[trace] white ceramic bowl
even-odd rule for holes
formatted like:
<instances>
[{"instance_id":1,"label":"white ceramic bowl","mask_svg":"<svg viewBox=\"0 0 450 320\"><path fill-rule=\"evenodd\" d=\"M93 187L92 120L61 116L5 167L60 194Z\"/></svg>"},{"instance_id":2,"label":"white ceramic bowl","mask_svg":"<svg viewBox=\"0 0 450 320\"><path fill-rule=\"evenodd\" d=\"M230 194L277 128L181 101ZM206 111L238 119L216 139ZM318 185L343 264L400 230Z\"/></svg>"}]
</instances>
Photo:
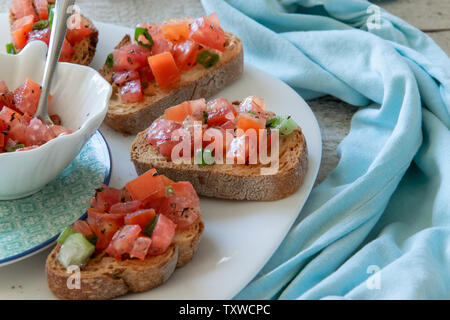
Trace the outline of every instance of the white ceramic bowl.
<instances>
[{"instance_id":1,"label":"white ceramic bowl","mask_svg":"<svg viewBox=\"0 0 450 320\"><path fill-rule=\"evenodd\" d=\"M111 92L111 85L102 78L98 72L88 67L66 63L59 63L54 77L51 91L53 98L49 105L49 114L58 114L61 118L63 126L72 130L72 134L59 137L54 139L35 149L8 153L0 153L0 200L9 200L28 196L38 191L55 178L66 168L81 150L84 145L100 126L106 114ZM10 90L14 90L29 77L37 83L41 83L47 48L43 42L35 41L29 44L17 55L0 54L0 80L4 80Z\"/></svg>"}]
</instances>

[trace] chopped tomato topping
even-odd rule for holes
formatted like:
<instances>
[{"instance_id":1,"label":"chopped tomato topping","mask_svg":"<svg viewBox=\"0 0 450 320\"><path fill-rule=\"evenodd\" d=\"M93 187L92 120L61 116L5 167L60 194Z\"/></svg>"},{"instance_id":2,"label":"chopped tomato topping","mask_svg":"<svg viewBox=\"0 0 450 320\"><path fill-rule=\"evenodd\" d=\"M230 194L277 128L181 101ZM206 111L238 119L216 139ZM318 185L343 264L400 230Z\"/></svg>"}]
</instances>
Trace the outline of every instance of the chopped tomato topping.
<instances>
[{"instance_id":1,"label":"chopped tomato topping","mask_svg":"<svg viewBox=\"0 0 450 320\"><path fill-rule=\"evenodd\" d=\"M176 82L180 81L180 74L173 57L170 52L165 52L152 56L148 57L148 62L157 83L160 88L167 88Z\"/></svg>"},{"instance_id":2,"label":"chopped tomato topping","mask_svg":"<svg viewBox=\"0 0 450 320\"><path fill-rule=\"evenodd\" d=\"M109 211L111 213L130 213L136 211L140 208L141 204L141 201L137 200L133 200L131 201L121 202L115 203L117 204L112 205Z\"/></svg>"},{"instance_id":3,"label":"chopped tomato topping","mask_svg":"<svg viewBox=\"0 0 450 320\"><path fill-rule=\"evenodd\" d=\"M264 99L254 96L250 96L243 100L239 105L239 113L250 113L264 119L266 118L265 109L265 103Z\"/></svg>"},{"instance_id":4,"label":"chopped tomato topping","mask_svg":"<svg viewBox=\"0 0 450 320\"><path fill-rule=\"evenodd\" d=\"M125 224L130 225L138 225L143 229L147 224L150 221L155 217L156 213L154 209L144 209L134 212L130 213L126 215L124 220Z\"/></svg>"},{"instance_id":5,"label":"chopped tomato topping","mask_svg":"<svg viewBox=\"0 0 450 320\"><path fill-rule=\"evenodd\" d=\"M78 13L72 14L67 23L68 27L67 31L66 38L73 47L75 45L93 33L93 31L89 26L87 19Z\"/></svg>"},{"instance_id":6,"label":"chopped tomato topping","mask_svg":"<svg viewBox=\"0 0 450 320\"><path fill-rule=\"evenodd\" d=\"M120 90L120 96L123 103L133 103L137 102L142 101L144 97L143 95L141 81L140 79L135 79L124 83Z\"/></svg>"},{"instance_id":7,"label":"chopped tomato topping","mask_svg":"<svg viewBox=\"0 0 450 320\"><path fill-rule=\"evenodd\" d=\"M41 91L41 86L29 78L27 80L19 87L14 91L14 95L15 105L16 109L23 113L27 113L33 116L36 111L38 104Z\"/></svg>"},{"instance_id":8,"label":"chopped tomato topping","mask_svg":"<svg viewBox=\"0 0 450 320\"><path fill-rule=\"evenodd\" d=\"M111 241L106 250L109 255L119 260L122 260L125 254L129 254L133 248L135 242L139 235L141 231L141 227L137 225L124 225L115 233Z\"/></svg>"},{"instance_id":9,"label":"chopped tomato topping","mask_svg":"<svg viewBox=\"0 0 450 320\"><path fill-rule=\"evenodd\" d=\"M152 241L149 254L152 255L158 255L166 251L169 246L170 245L175 234L176 224L168 218L161 214L160 214L157 221L155 226L151 237Z\"/></svg>"},{"instance_id":10,"label":"chopped tomato topping","mask_svg":"<svg viewBox=\"0 0 450 320\"><path fill-rule=\"evenodd\" d=\"M48 28L41 30L34 30L28 33L28 42L38 40L42 41L47 44L47 47L49 45L50 35L50 29Z\"/></svg>"},{"instance_id":11,"label":"chopped tomato topping","mask_svg":"<svg viewBox=\"0 0 450 320\"><path fill-rule=\"evenodd\" d=\"M113 80L117 85L121 85L129 81L139 79L140 75L139 72L138 72L134 70L130 70L130 71L119 72L115 72L113 76Z\"/></svg>"},{"instance_id":12,"label":"chopped tomato topping","mask_svg":"<svg viewBox=\"0 0 450 320\"><path fill-rule=\"evenodd\" d=\"M29 15L32 15L36 21L38 19L32 4L30 0L12 0L10 10L16 20Z\"/></svg>"},{"instance_id":13,"label":"chopped tomato topping","mask_svg":"<svg viewBox=\"0 0 450 320\"><path fill-rule=\"evenodd\" d=\"M106 186L107 185L102 185L96 192L95 196L89 201L90 205L95 209L103 211L109 211L112 205L121 202L124 196L122 190Z\"/></svg>"},{"instance_id":14,"label":"chopped tomato topping","mask_svg":"<svg viewBox=\"0 0 450 320\"><path fill-rule=\"evenodd\" d=\"M70 62L72 59L73 55L75 51L73 47L67 40L68 39L64 39L63 45L60 56L59 61L62 62Z\"/></svg>"},{"instance_id":15,"label":"chopped tomato topping","mask_svg":"<svg viewBox=\"0 0 450 320\"><path fill-rule=\"evenodd\" d=\"M110 243L114 235L117 231L123 224L124 218L123 214L107 214L91 208L89 208L87 221L90 226L98 239L96 245L96 249L101 250L106 249Z\"/></svg>"},{"instance_id":16,"label":"chopped tomato topping","mask_svg":"<svg viewBox=\"0 0 450 320\"><path fill-rule=\"evenodd\" d=\"M142 175L131 181L126 184L126 188L133 200L146 200L150 197L155 199L165 197L165 181L162 176L158 175L155 169L151 169Z\"/></svg>"},{"instance_id":17,"label":"chopped tomato topping","mask_svg":"<svg viewBox=\"0 0 450 320\"><path fill-rule=\"evenodd\" d=\"M202 17L195 20L190 25L190 38L197 43L205 46L211 48L218 50L222 52L225 51L225 34L223 30L220 26L218 22L217 15L213 14L207 17Z\"/></svg>"},{"instance_id":18,"label":"chopped tomato topping","mask_svg":"<svg viewBox=\"0 0 450 320\"><path fill-rule=\"evenodd\" d=\"M133 246L132 250L130 252L130 257L133 258L137 258L141 260L144 260L151 246L152 241L150 237L141 236L136 239Z\"/></svg>"},{"instance_id":19,"label":"chopped tomato topping","mask_svg":"<svg viewBox=\"0 0 450 320\"><path fill-rule=\"evenodd\" d=\"M53 132L48 126L44 125L40 119L36 118L32 118L28 125L26 129L26 136L25 145L29 146L34 145L41 145L56 137Z\"/></svg>"},{"instance_id":20,"label":"chopped tomato topping","mask_svg":"<svg viewBox=\"0 0 450 320\"><path fill-rule=\"evenodd\" d=\"M48 18L48 10L49 12L48 1L46 0L33 0L34 6L38 15L40 20L47 20Z\"/></svg>"},{"instance_id":21,"label":"chopped tomato topping","mask_svg":"<svg viewBox=\"0 0 450 320\"><path fill-rule=\"evenodd\" d=\"M160 28L163 34L166 39L172 42L182 42L189 38L190 28L188 23L170 23L166 24L161 24Z\"/></svg>"},{"instance_id":22,"label":"chopped tomato topping","mask_svg":"<svg viewBox=\"0 0 450 320\"><path fill-rule=\"evenodd\" d=\"M87 237L94 235L94 233L90 226L89 225L85 220L77 220L72 224L71 228L76 231L83 234L86 238Z\"/></svg>"},{"instance_id":23,"label":"chopped tomato topping","mask_svg":"<svg viewBox=\"0 0 450 320\"><path fill-rule=\"evenodd\" d=\"M11 28L12 40L15 48L19 49L19 50L23 48L27 43L28 37L28 33L33 30L32 29L35 19L36 18L32 15L28 15L16 20L12 25Z\"/></svg>"},{"instance_id":24,"label":"chopped tomato topping","mask_svg":"<svg viewBox=\"0 0 450 320\"><path fill-rule=\"evenodd\" d=\"M199 45L190 40L186 40L180 43L173 46L172 51L173 56L178 69L183 70L189 70L197 64L196 58L199 51Z\"/></svg>"},{"instance_id":25,"label":"chopped tomato topping","mask_svg":"<svg viewBox=\"0 0 450 320\"><path fill-rule=\"evenodd\" d=\"M252 129L256 130L256 133L259 134L259 130L261 129L265 129L266 120L257 116L253 115L249 113L240 113L237 119L237 129L241 129L245 132L250 129Z\"/></svg>"},{"instance_id":26,"label":"chopped tomato topping","mask_svg":"<svg viewBox=\"0 0 450 320\"><path fill-rule=\"evenodd\" d=\"M150 55L150 51L146 48L142 46L135 44L130 44L132 45L127 45L113 51L113 67L114 71L119 72L127 71L132 70L138 70L139 68L147 66L148 62L148 58Z\"/></svg>"},{"instance_id":27,"label":"chopped tomato topping","mask_svg":"<svg viewBox=\"0 0 450 320\"><path fill-rule=\"evenodd\" d=\"M15 141L16 142L20 142L24 144L26 140L26 129L28 125L21 115L21 114L5 106L0 110L0 119L4 121L7 125L9 129L8 131L7 137Z\"/></svg>"},{"instance_id":28,"label":"chopped tomato topping","mask_svg":"<svg viewBox=\"0 0 450 320\"><path fill-rule=\"evenodd\" d=\"M215 99L208 102L206 110L208 114L207 122L208 126L220 126L229 121L229 122L236 123L236 117L237 113L233 105L224 98L220 96L220 98Z\"/></svg>"},{"instance_id":29,"label":"chopped tomato topping","mask_svg":"<svg viewBox=\"0 0 450 320\"><path fill-rule=\"evenodd\" d=\"M158 148L160 153L170 159L171 157L171 152L174 146L180 142L175 140L171 140L173 134L182 127L181 123L175 122L176 121L167 120L162 118L155 121L150 127L147 132L146 139L147 142Z\"/></svg>"}]
</instances>

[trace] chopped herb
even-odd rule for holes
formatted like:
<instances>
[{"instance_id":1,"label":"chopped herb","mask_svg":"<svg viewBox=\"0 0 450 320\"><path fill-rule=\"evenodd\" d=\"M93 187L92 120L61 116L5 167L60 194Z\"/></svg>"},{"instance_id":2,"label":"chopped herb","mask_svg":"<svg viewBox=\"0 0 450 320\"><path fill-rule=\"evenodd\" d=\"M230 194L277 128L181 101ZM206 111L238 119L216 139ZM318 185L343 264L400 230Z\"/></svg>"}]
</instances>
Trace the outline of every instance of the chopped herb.
<instances>
[{"instance_id":1,"label":"chopped herb","mask_svg":"<svg viewBox=\"0 0 450 320\"><path fill-rule=\"evenodd\" d=\"M209 68L215 65L219 60L219 55L211 52L207 50L204 50L198 54L196 59L198 63L202 64L205 68Z\"/></svg>"},{"instance_id":2,"label":"chopped herb","mask_svg":"<svg viewBox=\"0 0 450 320\"><path fill-rule=\"evenodd\" d=\"M47 20L41 20L33 24L32 29L33 30L42 30L46 29L49 25L49 21Z\"/></svg>"},{"instance_id":3,"label":"chopped herb","mask_svg":"<svg viewBox=\"0 0 450 320\"><path fill-rule=\"evenodd\" d=\"M136 41L139 45L143 46L151 50L153 45L153 40L151 36L146 28L141 28L139 27L135 29L135 35L134 37ZM149 43L144 43L139 40L138 40L140 35L142 35L147 39Z\"/></svg>"},{"instance_id":4,"label":"chopped herb","mask_svg":"<svg viewBox=\"0 0 450 320\"><path fill-rule=\"evenodd\" d=\"M25 148L25 145L21 143L17 143L14 145L4 147L6 148L4 149L8 152L13 152L19 149L24 148Z\"/></svg>"},{"instance_id":5,"label":"chopped herb","mask_svg":"<svg viewBox=\"0 0 450 320\"><path fill-rule=\"evenodd\" d=\"M143 230L143 233L150 237L151 237L152 234L159 217L159 215L155 215L152 220L149 221L146 225Z\"/></svg>"},{"instance_id":6,"label":"chopped herb","mask_svg":"<svg viewBox=\"0 0 450 320\"><path fill-rule=\"evenodd\" d=\"M6 50L8 54L16 54L16 51L13 44L11 43L7 43L6 46Z\"/></svg>"},{"instance_id":7,"label":"chopped herb","mask_svg":"<svg viewBox=\"0 0 450 320\"><path fill-rule=\"evenodd\" d=\"M172 186L170 185L168 186L166 186L165 189L165 196L168 197L173 194L174 194L174 190Z\"/></svg>"},{"instance_id":8,"label":"chopped herb","mask_svg":"<svg viewBox=\"0 0 450 320\"><path fill-rule=\"evenodd\" d=\"M91 235L86 237L87 240L94 245L96 245L96 244L98 240L98 239L97 235L93 234Z\"/></svg>"},{"instance_id":9,"label":"chopped herb","mask_svg":"<svg viewBox=\"0 0 450 320\"><path fill-rule=\"evenodd\" d=\"M256 116L256 114L251 110L249 110L248 113L249 113Z\"/></svg>"},{"instance_id":10,"label":"chopped herb","mask_svg":"<svg viewBox=\"0 0 450 320\"><path fill-rule=\"evenodd\" d=\"M113 64L114 58L113 60L113 55L111 52L107 57L106 62L105 60L105 65L109 67L110 68L114 67L113 66Z\"/></svg>"},{"instance_id":11,"label":"chopped herb","mask_svg":"<svg viewBox=\"0 0 450 320\"><path fill-rule=\"evenodd\" d=\"M203 116L204 124L206 124L208 119L208 112L204 111L203 112Z\"/></svg>"}]
</instances>

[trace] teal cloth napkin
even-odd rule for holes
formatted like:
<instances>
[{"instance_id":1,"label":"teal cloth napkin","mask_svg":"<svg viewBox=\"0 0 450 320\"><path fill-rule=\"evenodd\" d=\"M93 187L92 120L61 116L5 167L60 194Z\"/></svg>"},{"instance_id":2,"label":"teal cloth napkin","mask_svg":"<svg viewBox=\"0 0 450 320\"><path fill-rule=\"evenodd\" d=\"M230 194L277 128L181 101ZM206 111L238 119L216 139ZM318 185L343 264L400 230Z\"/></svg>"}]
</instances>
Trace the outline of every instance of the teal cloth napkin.
<instances>
[{"instance_id":1,"label":"teal cloth napkin","mask_svg":"<svg viewBox=\"0 0 450 320\"><path fill-rule=\"evenodd\" d=\"M207 13L217 11L223 28L236 34L243 40L246 61L282 79L306 98L329 94L361 108L352 118L350 134L339 144L340 163L325 181L315 188L294 225L276 252L255 278L235 298L246 299L450 299L450 59L426 34L365 0L275 0L245 1L201 0Z\"/></svg>"}]
</instances>

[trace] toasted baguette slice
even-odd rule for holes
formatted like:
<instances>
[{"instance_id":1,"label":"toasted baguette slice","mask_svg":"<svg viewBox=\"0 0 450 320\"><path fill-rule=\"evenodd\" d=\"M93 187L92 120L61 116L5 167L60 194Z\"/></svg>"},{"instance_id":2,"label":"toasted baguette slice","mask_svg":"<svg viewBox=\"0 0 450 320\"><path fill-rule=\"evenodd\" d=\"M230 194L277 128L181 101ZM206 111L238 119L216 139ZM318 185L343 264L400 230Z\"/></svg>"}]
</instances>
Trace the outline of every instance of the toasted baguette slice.
<instances>
[{"instance_id":1,"label":"toasted baguette slice","mask_svg":"<svg viewBox=\"0 0 450 320\"><path fill-rule=\"evenodd\" d=\"M270 166L268 165L217 164L200 166L193 164L177 164L170 162L154 147L145 141L147 129L139 133L132 144L130 155L138 175L142 174L151 168L155 168L160 173L175 181L190 181L199 195L218 198L242 200L260 200L265 201L282 199L294 193L301 185L307 170L308 163L306 139L298 127L293 133L287 136L280 136L279 163L279 170L273 175L261 175L261 168Z\"/></svg>"},{"instance_id":2,"label":"toasted baguette slice","mask_svg":"<svg viewBox=\"0 0 450 320\"><path fill-rule=\"evenodd\" d=\"M85 21L88 25L93 31L90 35L78 43L74 47L74 53L72 58L70 62L76 64L85 65L89 65L93 59L95 54L98 40L98 31L95 27L91 20L84 16L83 17L87 20ZM11 26L16 19L14 15L10 10L9 18ZM49 9L51 5L55 3L55 0L48 0Z\"/></svg>"},{"instance_id":3,"label":"toasted baguette slice","mask_svg":"<svg viewBox=\"0 0 450 320\"><path fill-rule=\"evenodd\" d=\"M57 256L60 246L59 244L53 249L47 258L46 265L47 282L50 289L55 296L61 299L70 300L112 299L130 292L141 292L149 290L164 283L172 274L176 268L181 267L191 260L197 249L201 235L204 229L204 223L201 216L186 230L177 231L171 245L164 254L152 257L148 257L144 260L131 259L120 261L108 256L98 256L90 260L80 271L81 289L68 289L67 281L72 274L66 272L65 268L58 261ZM200 210L196 208L196 212L200 214Z\"/></svg>"},{"instance_id":4,"label":"toasted baguette slice","mask_svg":"<svg viewBox=\"0 0 450 320\"><path fill-rule=\"evenodd\" d=\"M126 104L121 102L119 94L119 88L112 82L113 69L105 65L100 72L106 80L110 82L113 86L113 91L105 121L112 128L126 134L136 134L146 128L168 108L184 101L210 97L231 83L235 81L242 75L243 69L243 49L241 40L231 33L225 32L226 37L225 48L225 52L221 54L219 62L211 68L205 68L201 65L197 65L190 70L180 72L181 80L168 89L160 89L154 82L149 84L144 90L144 100L140 102ZM116 49L122 47L131 43L130 36L126 35L116 47Z\"/></svg>"}]
</instances>

